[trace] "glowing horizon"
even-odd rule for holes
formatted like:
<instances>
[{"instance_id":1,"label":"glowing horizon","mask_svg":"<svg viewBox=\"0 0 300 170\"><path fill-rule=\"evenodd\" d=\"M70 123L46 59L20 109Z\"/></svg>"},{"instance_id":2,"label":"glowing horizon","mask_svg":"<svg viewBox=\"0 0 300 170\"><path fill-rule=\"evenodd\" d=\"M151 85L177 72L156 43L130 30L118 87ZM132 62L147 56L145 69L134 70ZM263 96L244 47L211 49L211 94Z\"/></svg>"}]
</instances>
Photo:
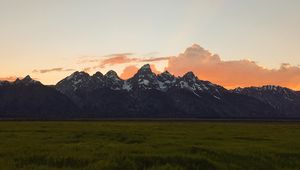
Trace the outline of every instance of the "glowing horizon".
<instances>
[{"instance_id":1,"label":"glowing horizon","mask_svg":"<svg viewBox=\"0 0 300 170\"><path fill-rule=\"evenodd\" d=\"M192 71L200 78L229 88L266 85L270 84L283 86L300 91L300 74L299 70L300 60L299 54L300 44L300 1L294 0L284 1L260 0L247 0L243 1L227 0L177 0L151 1L125 0L121 2L116 0L87 1L82 0L74 1L69 0L55 1L48 0L44 1L32 0L25 1L15 0L0 0L1 21L0 34L0 68L0 80L8 80L12 81L17 77L23 77L29 75L47 85L56 83L75 71L85 71L92 74L98 71L104 73L110 70L114 70L122 77L126 78L133 74L142 64L149 63L160 72L166 69L177 76L181 75L185 72ZM185 49L191 47L193 43L200 44L197 54L185 54Z\"/></svg>"},{"instance_id":2,"label":"glowing horizon","mask_svg":"<svg viewBox=\"0 0 300 170\"><path fill-rule=\"evenodd\" d=\"M86 56L77 61L78 64L85 64L84 68L80 70L61 68L42 69L38 70L37 69L33 70L31 75L38 75L41 77L50 73L62 72L72 74L69 72L84 71L91 75L99 71L103 74L114 68L120 77L125 80L132 77L143 64L150 64L152 70L155 74L159 74L164 71L168 71L175 76L182 76L191 70L200 79L210 81L213 83L224 86L225 88L230 89L241 87L272 85L287 87L296 90L300 90L300 67L291 65L286 63L281 64L281 67L277 69L269 69L259 65L253 61L244 59L242 60L232 60L228 61L222 60L220 56L216 54L212 54L211 52L196 44L194 44L176 56L160 57L136 57L131 53L112 54L101 58L92 56ZM5 78L9 81L14 81L17 77L10 76L12 77ZM51 84L55 84L62 79L60 79ZM4 80L6 79L1 77L0 80ZM40 81L39 77L35 79Z\"/></svg>"}]
</instances>

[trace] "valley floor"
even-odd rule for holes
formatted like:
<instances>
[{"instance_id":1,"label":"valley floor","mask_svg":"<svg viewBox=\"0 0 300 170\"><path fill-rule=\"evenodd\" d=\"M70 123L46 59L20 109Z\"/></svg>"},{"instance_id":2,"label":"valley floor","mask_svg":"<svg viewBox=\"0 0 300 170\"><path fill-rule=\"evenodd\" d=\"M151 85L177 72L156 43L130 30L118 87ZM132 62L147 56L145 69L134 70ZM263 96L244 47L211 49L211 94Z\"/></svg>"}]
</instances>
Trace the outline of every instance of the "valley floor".
<instances>
[{"instance_id":1,"label":"valley floor","mask_svg":"<svg viewBox=\"0 0 300 170\"><path fill-rule=\"evenodd\" d=\"M122 170L147 169L151 170L176 169L185 169L189 170L196 169L300 169L300 122L231 122L227 121L221 122L189 121L50 121L46 122L36 121L0 121L0 169L8 170L13 169L44 170L51 169L84 169L89 170L108 169Z\"/></svg>"}]
</instances>

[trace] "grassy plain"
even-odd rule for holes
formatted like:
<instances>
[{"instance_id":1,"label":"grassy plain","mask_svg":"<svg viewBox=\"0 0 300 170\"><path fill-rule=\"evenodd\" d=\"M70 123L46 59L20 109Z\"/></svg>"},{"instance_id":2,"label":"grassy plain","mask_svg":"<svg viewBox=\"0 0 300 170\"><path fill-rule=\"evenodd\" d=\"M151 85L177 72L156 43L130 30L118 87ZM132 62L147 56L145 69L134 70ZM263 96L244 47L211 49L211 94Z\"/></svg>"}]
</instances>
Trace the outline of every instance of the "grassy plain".
<instances>
[{"instance_id":1,"label":"grassy plain","mask_svg":"<svg viewBox=\"0 0 300 170\"><path fill-rule=\"evenodd\" d=\"M145 169L149 170L210 169L300 169L300 123L282 122L215 122L181 121L51 121L47 122L31 121L0 121L0 169L7 170L13 169L44 170L57 170L79 169L94 170L98 169L109 170L124 170Z\"/></svg>"}]
</instances>

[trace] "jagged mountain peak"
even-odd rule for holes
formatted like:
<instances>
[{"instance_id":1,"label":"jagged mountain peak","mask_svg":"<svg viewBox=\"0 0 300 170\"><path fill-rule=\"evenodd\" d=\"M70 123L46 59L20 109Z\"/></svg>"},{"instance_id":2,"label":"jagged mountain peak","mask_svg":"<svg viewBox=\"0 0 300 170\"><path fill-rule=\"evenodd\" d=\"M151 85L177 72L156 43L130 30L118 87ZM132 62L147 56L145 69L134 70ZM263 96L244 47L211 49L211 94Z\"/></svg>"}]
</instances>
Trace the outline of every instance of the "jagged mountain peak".
<instances>
[{"instance_id":1,"label":"jagged mountain peak","mask_svg":"<svg viewBox=\"0 0 300 170\"><path fill-rule=\"evenodd\" d=\"M279 90L285 90L283 89L288 90L290 89L288 89L280 86L272 85L265 85L260 88L263 90L276 90L274 91Z\"/></svg>"},{"instance_id":2,"label":"jagged mountain peak","mask_svg":"<svg viewBox=\"0 0 300 170\"><path fill-rule=\"evenodd\" d=\"M73 73L72 73L70 77L74 77L83 76L89 76L89 74L83 71L77 71Z\"/></svg>"},{"instance_id":3,"label":"jagged mountain peak","mask_svg":"<svg viewBox=\"0 0 300 170\"><path fill-rule=\"evenodd\" d=\"M26 76L22 79L17 78L14 83L15 84L21 84L25 85L36 84L42 84L42 83L33 79L28 75Z\"/></svg>"},{"instance_id":4,"label":"jagged mountain peak","mask_svg":"<svg viewBox=\"0 0 300 170\"><path fill-rule=\"evenodd\" d=\"M275 85L262 85L264 86L257 87L253 86L251 87L247 87L243 88L239 87L233 90L233 91L238 92L250 90L264 91L275 92L281 93L279 92L290 93L295 93L295 91L291 89L288 88Z\"/></svg>"},{"instance_id":5,"label":"jagged mountain peak","mask_svg":"<svg viewBox=\"0 0 300 170\"><path fill-rule=\"evenodd\" d=\"M239 93L244 89L242 87L238 87L234 89L231 89L230 91L238 93Z\"/></svg>"},{"instance_id":6,"label":"jagged mountain peak","mask_svg":"<svg viewBox=\"0 0 300 170\"><path fill-rule=\"evenodd\" d=\"M4 81L0 81L0 86L6 85L10 84L10 82L5 80Z\"/></svg>"},{"instance_id":7,"label":"jagged mountain peak","mask_svg":"<svg viewBox=\"0 0 300 170\"><path fill-rule=\"evenodd\" d=\"M170 76L174 76L166 70L164 72L159 75Z\"/></svg>"},{"instance_id":8,"label":"jagged mountain peak","mask_svg":"<svg viewBox=\"0 0 300 170\"><path fill-rule=\"evenodd\" d=\"M266 85L258 87L253 87L237 88L232 91L235 93L246 95L260 100L261 101L269 104L280 111L281 113L288 114L298 114L300 109L300 94L295 91L291 89L279 86L273 85Z\"/></svg>"},{"instance_id":9,"label":"jagged mountain peak","mask_svg":"<svg viewBox=\"0 0 300 170\"><path fill-rule=\"evenodd\" d=\"M115 71L111 70L107 72L104 76L104 83L106 87L111 89L114 90L121 90L124 83L125 82L121 79L119 77Z\"/></svg>"},{"instance_id":10,"label":"jagged mountain peak","mask_svg":"<svg viewBox=\"0 0 300 170\"><path fill-rule=\"evenodd\" d=\"M153 73L151 69L149 64L146 64L142 66L135 75L130 79L133 79L129 81L132 81L134 79L139 81L140 82L146 82L148 83L138 83L140 84L144 84L148 85L149 84L148 82L150 82L150 84L154 83L157 84L157 77L155 73Z\"/></svg>"},{"instance_id":11,"label":"jagged mountain peak","mask_svg":"<svg viewBox=\"0 0 300 170\"><path fill-rule=\"evenodd\" d=\"M87 73L83 71L77 71L73 73L69 76L57 83L58 84L59 84L65 81L71 81L69 80L74 81L79 81L77 80L82 81L90 78L90 75Z\"/></svg>"},{"instance_id":12,"label":"jagged mountain peak","mask_svg":"<svg viewBox=\"0 0 300 170\"><path fill-rule=\"evenodd\" d=\"M88 89L89 83L89 82L91 79L90 75L87 73L83 71L77 71L71 74L71 75L60 81L56 84L56 88L60 91L63 92L72 91L76 91L78 89L87 87Z\"/></svg>"},{"instance_id":13,"label":"jagged mountain peak","mask_svg":"<svg viewBox=\"0 0 300 170\"><path fill-rule=\"evenodd\" d=\"M96 73L91 76L93 77L103 77L104 76L101 72L97 71Z\"/></svg>"},{"instance_id":14,"label":"jagged mountain peak","mask_svg":"<svg viewBox=\"0 0 300 170\"><path fill-rule=\"evenodd\" d=\"M29 81L34 80L29 76L31 75L28 75L24 77L23 80L24 81Z\"/></svg>"},{"instance_id":15,"label":"jagged mountain peak","mask_svg":"<svg viewBox=\"0 0 300 170\"><path fill-rule=\"evenodd\" d=\"M164 72L158 75L158 79L161 81L171 81L175 79L176 79L176 77L168 72L169 71L164 71Z\"/></svg>"},{"instance_id":16,"label":"jagged mountain peak","mask_svg":"<svg viewBox=\"0 0 300 170\"><path fill-rule=\"evenodd\" d=\"M87 73L83 71L77 71L73 73L69 76L57 83L58 84L60 84L67 81L71 81L73 85L74 84L79 84L77 83L88 81L86 80L90 79L90 75Z\"/></svg>"},{"instance_id":17,"label":"jagged mountain peak","mask_svg":"<svg viewBox=\"0 0 300 170\"><path fill-rule=\"evenodd\" d=\"M33 79L28 75L26 76L22 79L17 78L15 82L16 83L27 82L31 82Z\"/></svg>"},{"instance_id":18,"label":"jagged mountain peak","mask_svg":"<svg viewBox=\"0 0 300 170\"><path fill-rule=\"evenodd\" d=\"M272 86L252 87L248 90L244 88L237 89L239 93L233 91L229 91L222 87L207 81L199 80L193 72L188 72L182 77L176 77L167 71L157 75L152 72L149 64L142 66L137 74L127 80L120 79L115 71L109 71L104 75L98 72L91 76L87 73L83 72L75 72L58 83L55 87L43 86L27 86L11 83L7 86L2 86L0 81L0 89L5 91L0 96L2 103L10 105L1 108L12 108L17 110L3 110L9 113L18 113L19 110L24 110L29 109L28 113L38 113L51 112L52 108L56 108L63 113L72 112L75 110L68 110L75 107L82 118L90 117L96 117L123 116L144 116L149 117L156 116L160 118L164 116L192 118L209 118L213 117L220 118L234 117L247 118L260 118L282 116L299 117L300 105L300 93L278 86ZM35 82L29 75L24 78L16 80L18 82ZM14 98L3 96L3 94L9 94L5 90L9 91L12 90L16 94ZM31 102L33 93L38 97L35 102ZM16 101L23 98L20 104L16 106ZM40 110L42 105L45 110ZM27 89L31 89L28 93ZM26 95L22 94L26 91Z\"/></svg>"},{"instance_id":19,"label":"jagged mountain peak","mask_svg":"<svg viewBox=\"0 0 300 170\"><path fill-rule=\"evenodd\" d=\"M150 64L145 64L139 69L143 70L146 70L151 69L150 66Z\"/></svg>"},{"instance_id":20,"label":"jagged mountain peak","mask_svg":"<svg viewBox=\"0 0 300 170\"><path fill-rule=\"evenodd\" d=\"M120 79L117 73L113 70L109 70L105 75L106 77L115 79L117 79L115 78Z\"/></svg>"},{"instance_id":21,"label":"jagged mountain peak","mask_svg":"<svg viewBox=\"0 0 300 170\"><path fill-rule=\"evenodd\" d=\"M137 74L154 74L151 69L150 65L148 64L143 65L138 71Z\"/></svg>"},{"instance_id":22,"label":"jagged mountain peak","mask_svg":"<svg viewBox=\"0 0 300 170\"><path fill-rule=\"evenodd\" d=\"M142 66L133 77L129 79L125 82L127 85L130 84L133 90L134 89L155 89L159 90L160 89L159 87L158 76L154 73L152 71L149 64L146 64Z\"/></svg>"},{"instance_id":23,"label":"jagged mountain peak","mask_svg":"<svg viewBox=\"0 0 300 170\"><path fill-rule=\"evenodd\" d=\"M258 96L263 99L270 98L271 95L272 96L274 97L271 97L272 99L276 97L273 96L280 96L283 99L293 100L292 98L299 96L300 97L298 93L291 89L279 86L273 85L263 85L265 86L257 87L253 87L237 88L233 90L233 92L238 93L255 96L257 97Z\"/></svg>"},{"instance_id":24,"label":"jagged mountain peak","mask_svg":"<svg viewBox=\"0 0 300 170\"><path fill-rule=\"evenodd\" d=\"M192 72L186 72L188 73L184 74L182 78L185 79L191 80L195 81L198 80L197 76L194 76L196 75Z\"/></svg>"}]
</instances>

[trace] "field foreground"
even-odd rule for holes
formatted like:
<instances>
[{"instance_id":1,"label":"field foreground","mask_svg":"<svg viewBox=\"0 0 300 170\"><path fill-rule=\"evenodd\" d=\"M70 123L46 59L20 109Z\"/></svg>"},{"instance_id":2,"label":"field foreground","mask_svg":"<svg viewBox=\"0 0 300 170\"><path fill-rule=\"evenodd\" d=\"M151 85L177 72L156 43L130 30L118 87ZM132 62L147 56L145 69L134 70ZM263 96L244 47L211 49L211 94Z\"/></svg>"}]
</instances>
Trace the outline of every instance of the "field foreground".
<instances>
[{"instance_id":1,"label":"field foreground","mask_svg":"<svg viewBox=\"0 0 300 170\"><path fill-rule=\"evenodd\" d=\"M166 169L185 169L189 170L194 169L300 169L300 123L280 122L212 122L182 121L104 121L34 122L1 121L0 126L0 169L24 169L33 170L38 169L42 170L53 169L109 169L122 170L147 169L152 170L157 169L161 170Z\"/></svg>"}]
</instances>

